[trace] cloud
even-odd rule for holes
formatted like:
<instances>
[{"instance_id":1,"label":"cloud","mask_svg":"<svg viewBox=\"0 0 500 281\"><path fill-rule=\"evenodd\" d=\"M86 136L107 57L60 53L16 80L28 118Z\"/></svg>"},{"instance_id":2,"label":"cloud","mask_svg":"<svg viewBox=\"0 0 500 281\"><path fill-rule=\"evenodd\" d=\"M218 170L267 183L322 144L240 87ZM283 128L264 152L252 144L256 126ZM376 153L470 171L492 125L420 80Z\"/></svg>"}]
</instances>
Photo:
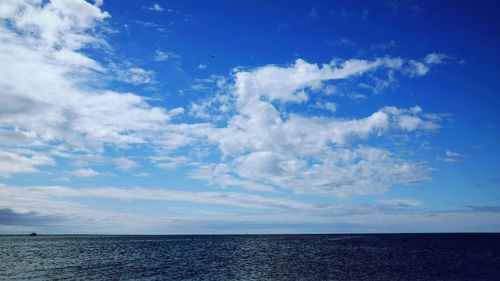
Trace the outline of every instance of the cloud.
<instances>
[{"instance_id":1,"label":"cloud","mask_svg":"<svg viewBox=\"0 0 500 281\"><path fill-rule=\"evenodd\" d=\"M151 6L147 7L148 10L158 12L162 12L164 9L157 3L153 3Z\"/></svg>"},{"instance_id":2,"label":"cloud","mask_svg":"<svg viewBox=\"0 0 500 281\"><path fill-rule=\"evenodd\" d=\"M53 224L59 222L63 220L63 218L59 216L43 215L33 211L27 212L17 212L12 209L8 208L0 208L0 225L5 226L33 226L48 225Z\"/></svg>"},{"instance_id":3,"label":"cloud","mask_svg":"<svg viewBox=\"0 0 500 281\"><path fill-rule=\"evenodd\" d=\"M242 179L242 178L233 174L232 173L231 169L228 165L221 163L217 164L198 164L196 169L189 174L191 178L201 180L207 181L209 184L214 185L221 187L236 187L241 188L252 191L269 192L275 191L274 187L261 183L255 182L255 180Z\"/></svg>"},{"instance_id":4,"label":"cloud","mask_svg":"<svg viewBox=\"0 0 500 281\"><path fill-rule=\"evenodd\" d=\"M75 59L80 59L88 63L93 63L90 59L69 51L79 49L90 43L101 43L102 39L86 34L87 29L95 27L100 22L110 16L107 12L103 12L97 7L85 1L55 1L48 3L34 3L26 1L10 1L2 4L2 9L0 15L1 18L11 21L13 29L20 32L35 32L38 34L37 43L50 48L56 48L63 53L53 52L54 55L65 54L66 58ZM3 39L13 39L6 34L2 34Z\"/></svg>"},{"instance_id":5,"label":"cloud","mask_svg":"<svg viewBox=\"0 0 500 281\"><path fill-rule=\"evenodd\" d=\"M334 40L325 40L325 43L329 46L340 46L353 47L357 44L348 38L345 38L344 37Z\"/></svg>"},{"instance_id":6,"label":"cloud","mask_svg":"<svg viewBox=\"0 0 500 281\"><path fill-rule=\"evenodd\" d=\"M99 175L99 173L92 169L88 168L89 169L79 169L68 172L69 174L74 176L77 177L83 177L85 178L94 177L98 175Z\"/></svg>"},{"instance_id":7,"label":"cloud","mask_svg":"<svg viewBox=\"0 0 500 281\"><path fill-rule=\"evenodd\" d=\"M426 75L429 70L429 67L425 64L419 61L414 60L410 60L409 62L410 68L408 68L408 71L409 75L414 76L422 76Z\"/></svg>"},{"instance_id":8,"label":"cloud","mask_svg":"<svg viewBox=\"0 0 500 281\"><path fill-rule=\"evenodd\" d=\"M138 166L137 162L131 160L124 157L121 157L113 159L114 164L120 169L126 171L130 170L137 167Z\"/></svg>"},{"instance_id":9,"label":"cloud","mask_svg":"<svg viewBox=\"0 0 500 281\"><path fill-rule=\"evenodd\" d=\"M379 58L372 61L353 59L339 62L333 61L329 64L324 64L320 66L316 64L311 64L301 59L297 59L293 65L285 67L270 65L258 68L253 71L240 71L235 73L235 81L236 95L238 106L242 109L247 105L257 104L256 99L263 97L267 98L271 101L292 102L306 102L308 99L308 95L304 90L311 89L319 89L322 81L344 79L380 68L398 69L401 68L404 61L399 58Z\"/></svg>"},{"instance_id":10,"label":"cloud","mask_svg":"<svg viewBox=\"0 0 500 281\"><path fill-rule=\"evenodd\" d=\"M251 225L261 224L260 231L277 231L272 225L279 225L284 229L294 228L294 232L303 233L319 227L329 232L346 232L415 231L419 232L493 230L498 226L498 208L494 206L485 208L467 207L473 210L453 210L444 212L432 211L417 211L414 207L419 206L420 201L409 199L390 199L386 202L369 205L349 205L319 204L233 192L192 192L172 190L161 188L118 188L114 187L84 188L71 188L60 186L40 186L20 187L0 185L0 219L6 225L50 225L63 233L69 231L87 233L91 225L93 233L178 233L179 228L190 229L188 233L206 233L224 224L238 225L238 230L244 233L251 229ZM168 202L183 202L195 205L199 208L184 213L166 212L152 216L147 213L122 211L114 212L92 208L71 201L85 198L98 198L102 200L115 200L127 202L127 208L135 202L147 201ZM208 211L202 207L207 204L219 206L226 211ZM251 209L251 213L240 212L240 209Z\"/></svg>"},{"instance_id":11,"label":"cloud","mask_svg":"<svg viewBox=\"0 0 500 281\"><path fill-rule=\"evenodd\" d=\"M279 198L270 198L246 193L232 192L206 192L184 191L171 190L166 188L146 188L142 187L126 188L110 187L88 188L72 188L61 186L36 186L19 188L3 185L1 185L0 194L8 196L18 203L18 208L29 207L27 203L33 199L48 200L55 200L58 198L97 198L130 201L176 201L189 202L197 204L208 204L238 208L261 209L315 209L316 207L312 204ZM4 196L0 201L0 207L6 204ZM47 211L47 206L39 206L43 209Z\"/></svg>"},{"instance_id":12,"label":"cloud","mask_svg":"<svg viewBox=\"0 0 500 281\"><path fill-rule=\"evenodd\" d=\"M313 107L326 110L330 112L331 113L335 113L337 109L337 104L332 102L327 102L321 103L319 102Z\"/></svg>"},{"instance_id":13,"label":"cloud","mask_svg":"<svg viewBox=\"0 0 500 281\"><path fill-rule=\"evenodd\" d=\"M427 55L420 61L412 60L409 61L410 68L407 69L408 72L410 76L422 76L427 74L430 69L431 66L434 65L442 64L448 57L447 55L436 53L431 53Z\"/></svg>"},{"instance_id":14,"label":"cloud","mask_svg":"<svg viewBox=\"0 0 500 281\"><path fill-rule=\"evenodd\" d=\"M432 64L440 64L444 62L444 60L448 58L448 56L443 54L437 53L430 53L424 57L424 62L429 65Z\"/></svg>"},{"instance_id":15,"label":"cloud","mask_svg":"<svg viewBox=\"0 0 500 281\"><path fill-rule=\"evenodd\" d=\"M306 115L292 107L317 105L334 112L337 108L334 101L335 83L390 72L411 76L424 75L437 60L434 54L424 61L394 57L377 57L371 60L357 59L336 59L324 64L316 64L299 59L288 65L266 65L250 69L235 68L230 77L213 77L204 82L209 96L204 100L193 101L189 110L190 115L207 120L202 123L183 123L177 119L185 112L183 107L169 109L152 106L147 99L136 94L118 92L95 86L96 77L104 73L113 75L116 80L138 85L154 83L154 73L126 62L101 64L85 53L87 47L107 43L95 32L109 15L84 1L77 4L18 2L2 3L1 17L10 23L0 26L0 62L10 67L0 69L0 97L4 103L0 107L0 127L5 138L17 138L22 135L47 147L57 157L78 160L75 155L95 153L102 156L109 149L124 149L136 145L157 166L164 169L189 168L188 176L222 187L233 187L254 191L285 192L342 197L383 193L391 187L430 179L430 168L411 159L404 159L390 147L379 147L369 140L380 138L390 141L391 136L429 133L439 129L440 118L433 118L419 107L401 108L386 106L363 115L344 118ZM23 165L19 167L1 166L3 176L24 172L36 172L41 167L56 164L49 156L7 154L3 156ZM135 168L136 164L127 158L100 160L80 157L83 162L111 163L124 170ZM91 177L100 174L83 163L71 172L74 176ZM195 147L206 147L211 155L193 161ZM168 59L170 54L157 50L160 59ZM329 96L327 101L322 100L322 96Z\"/></svg>"},{"instance_id":16,"label":"cloud","mask_svg":"<svg viewBox=\"0 0 500 281\"><path fill-rule=\"evenodd\" d=\"M8 152L4 151L0 151L0 177L9 177L15 174L29 173L40 172L36 167L45 166L55 166L55 161L51 158L43 154L34 152L16 153Z\"/></svg>"},{"instance_id":17,"label":"cloud","mask_svg":"<svg viewBox=\"0 0 500 281\"><path fill-rule=\"evenodd\" d=\"M500 206L481 206L469 205L465 205L467 206L463 206L473 212L487 212L496 213L500 213Z\"/></svg>"},{"instance_id":18,"label":"cloud","mask_svg":"<svg viewBox=\"0 0 500 281\"><path fill-rule=\"evenodd\" d=\"M318 9L319 8L313 7L306 16L307 19L313 20L317 20L319 17Z\"/></svg>"},{"instance_id":19,"label":"cloud","mask_svg":"<svg viewBox=\"0 0 500 281\"><path fill-rule=\"evenodd\" d=\"M396 42L393 40L389 40L391 41L383 42L379 43L371 44L369 48L365 51L363 52L371 52L380 51L384 51L388 49L393 48L397 46Z\"/></svg>"},{"instance_id":20,"label":"cloud","mask_svg":"<svg viewBox=\"0 0 500 281\"><path fill-rule=\"evenodd\" d=\"M191 159L187 157L183 156L175 156L177 157L169 156L154 156L156 157L151 157L151 162L155 164L157 166L161 168L169 170L173 170L180 166L186 165L190 163Z\"/></svg>"},{"instance_id":21,"label":"cloud","mask_svg":"<svg viewBox=\"0 0 500 281\"><path fill-rule=\"evenodd\" d=\"M438 160L450 163L456 162L460 160L463 156L462 154L448 150L446 150L445 155L444 157L439 157Z\"/></svg>"},{"instance_id":22,"label":"cloud","mask_svg":"<svg viewBox=\"0 0 500 281\"><path fill-rule=\"evenodd\" d=\"M423 203L422 201L411 199L388 199L386 200L382 200L376 201L380 204L384 206L394 207L401 208L410 207L414 207L422 205Z\"/></svg>"},{"instance_id":23,"label":"cloud","mask_svg":"<svg viewBox=\"0 0 500 281\"><path fill-rule=\"evenodd\" d=\"M207 68L208 67L204 64L199 64L197 67L197 68L202 70Z\"/></svg>"},{"instance_id":24,"label":"cloud","mask_svg":"<svg viewBox=\"0 0 500 281\"><path fill-rule=\"evenodd\" d=\"M181 57L180 56L171 52L164 52L160 50L156 50L155 53L154 59L157 61L165 61L173 59L177 59Z\"/></svg>"},{"instance_id":25,"label":"cloud","mask_svg":"<svg viewBox=\"0 0 500 281\"><path fill-rule=\"evenodd\" d=\"M110 63L108 66L108 69L113 79L134 85L140 85L154 83L154 77L155 75L153 71L149 71L141 68L133 66L129 66L129 64L124 64L118 65L114 63Z\"/></svg>"},{"instance_id":26,"label":"cloud","mask_svg":"<svg viewBox=\"0 0 500 281\"><path fill-rule=\"evenodd\" d=\"M300 59L290 66L269 65L248 70L235 70L231 82L223 85L227 89L226 100L230 108L226 126L214 127L206 130L208 141L217 145L221 154L221 163L209 166L212 172L196 170L192 176L199 179L204 178L217 185L224 185L223 180L239 187L253 183L258 186L275 186L299 193L328 195L340 197L383 193L391 186L423 181L430 178L430 169L418 163L398 158L389 150L362 144L369 138L421 132L432 132L440 128L438 115L425 113L419 106L406 109L389 106L384 107L366 117L346 119L338 119L319 116L306 116L286 110L288 104L310 104L310 95L322 93L323 83L338 80L344 80L385 69L405 72L411 65L411 60L385 57L369 61L357 59L333 62L319 66ZM212 112L219 114L217 110L213 111L216 104L213 99L200 104L192 104L190 112L201 118L209 118ZM315 103L320 107L331 110L337 109L333 102Z\"/></svg>"},{"instance_id":27,"label":"cloud","mask_svg":"<svg viewBox=\"0 0 500 281\"><path fill-rule=\"evenodd\" d=\"M14 1L2 3L1 16L4 21L0 28L0 62L11 67L0 69L0 97L9 108L0 110L0 128L10 133L14 127L20 132L29 132L33 139L46 145L58 141L64 142L71 148L101 150L104 143L120 146L133 143L143 143L154 136L155 132L168 122L169 118L164 109L149 106L145 99L132 93L123 93L96 88L93 83L96 73L110 72L116 74L116 78L135 84L152 83L152 73L140 68L131 67L118 70L118 66L112 63L107 67L92 59L81 50L85 47L106 43L98 34L93 32L109 15L84 1L58 1L47 3Z\"/></svg>"}]
</instances>

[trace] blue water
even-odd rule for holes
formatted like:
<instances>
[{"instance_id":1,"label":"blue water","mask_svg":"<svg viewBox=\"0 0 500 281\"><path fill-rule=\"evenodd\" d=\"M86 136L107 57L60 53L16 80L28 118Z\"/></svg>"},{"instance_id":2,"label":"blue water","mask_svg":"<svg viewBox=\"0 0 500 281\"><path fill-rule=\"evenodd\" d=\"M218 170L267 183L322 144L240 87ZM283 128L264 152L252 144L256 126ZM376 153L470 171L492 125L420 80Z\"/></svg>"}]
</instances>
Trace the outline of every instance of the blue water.
<instances>
[{"instance_id":1,"label":"blue water","mask_svg":"<svg viewBox=\"0 0 500 281\"><path fill-rule=\"evenodd\" d=\"M500 280L500 234L380 234L376 235L252 235L186 236L0 236L0 280L7 280Z\"/></svg>"}]
</instances>

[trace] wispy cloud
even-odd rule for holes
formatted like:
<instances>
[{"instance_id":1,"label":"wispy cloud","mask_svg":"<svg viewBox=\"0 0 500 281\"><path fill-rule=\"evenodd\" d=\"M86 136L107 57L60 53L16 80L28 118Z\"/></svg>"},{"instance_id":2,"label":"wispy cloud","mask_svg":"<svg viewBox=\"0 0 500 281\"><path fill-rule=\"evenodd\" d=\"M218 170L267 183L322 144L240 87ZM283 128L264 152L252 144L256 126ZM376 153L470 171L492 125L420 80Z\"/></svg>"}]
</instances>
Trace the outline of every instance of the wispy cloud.
<instances>
[{"instance_id":1,"label":"wispy cloud","mask_svg":"<svg viewBox=\"0 0 500 281\"><path fill-rule=\"evenodd\" d=\"M313 20L317 20L319 17L319 12L318 8L314 7L313 7L306 16L307 19Z\"/></svg>"},{"instance_id":2,"label":"wispy cloud","mask_svg":"<svg viewBox=\"0 0 500 281\"><path fill-rule=\"evenodd\" d=\"M448 150L446 150L444 157L438 157L438 160L450 163L456 162L462 159L463 157L463 155L459 153Z\"/></svg>"},{"instance_id":3,"label":"wispy cloud","mask_svg":"<svg viewBox=\"0 0 500 281\"><path fill-rule=\"evenodd\" d=\"M151 11L160 12L164 11L164 10L161 5L157 3L153 3L151 6L147 6L146 8Z\"/></svg>"},{"instance_id":4,"label":"wispy cloud","mask_svg":"<svg viewBox=\"0 0 500 281\"><path fill-rule=\"evenodd\" d=\"M165 61L169 60L176 59L180 58L180 56L172 52L165 52L160 50L156 50L154 55L154 59L157 61Z\"/></svg>"},{"instance_id":5,"label":"wispy cloud","mask_svg":"<svg viewBox=\"0 0 500 281\"><path fill-rule=\"evenodd\" d=\"M343 37L335 40L325 40L325 43L330 46L341 46L352 47L356 46L356 43L351 40Z\"/></svg>"},{"instance_id":6,"label":"wispy cloud","mask_svg":"<svg viewBox=\"0 0 500 281\"><path fill-rule=\"evenodd\" d=\"M55 166L55 161L51 158L46 155L41 153L31 152L23 152L19 153L11 152L0 151L0 177L9 177L16 174L31 173L39 172L37 167L50 166Z\"/></svg>"},{"instance_id":7,"label":"wispy cloud","mask_svg":"<svg viewBox=\"0 0 500 281\"><path fill-rule=\"evenodd\" d=\"M69 174L76 177L82 177L86 178L98 176L99 174L99 173L92 169L88 168L86 169L79 169L68 172L68 174Z\"/></svg>"},{"instance_id":8,"label":"wispy cloud","mask_svg":"<svg viewBox=\"0 0 500 281\"><path fill-rule=\"evenodd\" d=\"M128 66L131 64L121 64L109 63L108 67L113 79L134 85L142 85L147 84L154 83L155 79L154 78L155 75L153 71L146 70L142 68L133 66Z\"/></svg>"},{"instance_id":9,"label":"wispy cloud","mask_svg":"<svg viewBox=\"0 0 500 281\"><path fill-rule=\"evenodd\" d=\"M417 212L412 209L421 205L421 201L409 199L393 199L371 205L343 205L306 203L286 199L270 198L242 193L228 192L196 192L176 191L163 188L121 188L111 187L89 188L71 188L59 186L47 186L17 187L2 185L0 189L0 224L3 228L9 226L51 225L55 227L62 226L71 226L71 230L84 232L92 224L94 233L98 229L107 233L145 233L163 232L174 233L180 228L189 227L190 232L205 233L224 224L237 224L239 230L247 230L251 224L259 223L262 227L262 231L278 231L272 225L281 225L285 228L296 227L295 232L306 232L313 225L329 226L328 231L368 231L376 232L381 230L402 231L423 231L489 230L498 225L498 208L494 206L485 207L475 206L467 206L465 210L453 210L445 212ZM116 212L93 209L71 201L83 198L99 198L103 200L118 200L131 204L142 201L187 202L200 205L218 205L225 208L231 208L233 212L207 212L202 209L196 212L181 214L170 212L149 217L146 213ZM236 211L240 208L253 210L257 213L247 214ZM355 230L345 226L354 226ZM40 210L34 213L31 209Z\"/></svg>"}]
</instances>

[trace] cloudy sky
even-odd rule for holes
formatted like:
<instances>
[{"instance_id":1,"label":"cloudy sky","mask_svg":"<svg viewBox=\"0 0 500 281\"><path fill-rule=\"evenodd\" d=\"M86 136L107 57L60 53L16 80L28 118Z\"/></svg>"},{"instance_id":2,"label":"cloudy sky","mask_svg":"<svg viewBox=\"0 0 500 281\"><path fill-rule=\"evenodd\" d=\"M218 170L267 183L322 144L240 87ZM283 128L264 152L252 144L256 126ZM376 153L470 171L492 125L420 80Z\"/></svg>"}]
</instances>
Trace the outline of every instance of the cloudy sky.
<instances>
[{"instance_id":1,"label":"cloudy sky","mask_svg":"<svg viewBox=\"0 0 500 281\"><path fill-rule=\"evenodd\" d=\"M0 233L168 233L274 233L500 231L500 172L499 157L500 23L496 1L461 3L441 1L301 1L164 1L2 0L0 10Z\"/></svg>"}]
</instances>

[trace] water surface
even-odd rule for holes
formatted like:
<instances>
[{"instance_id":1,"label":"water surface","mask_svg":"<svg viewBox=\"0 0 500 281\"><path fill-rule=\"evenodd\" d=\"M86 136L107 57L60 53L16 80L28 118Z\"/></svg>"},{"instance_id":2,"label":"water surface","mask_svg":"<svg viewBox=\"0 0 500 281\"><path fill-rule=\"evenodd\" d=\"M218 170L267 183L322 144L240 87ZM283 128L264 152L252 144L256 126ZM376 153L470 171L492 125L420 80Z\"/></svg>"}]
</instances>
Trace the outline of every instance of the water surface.
<instances>
[{"instance_id":1,"label":"water surface","mask_svg":"<svg viewBox=\"0 0 500 281\"><path fill-rule=\"evenodd\" d=\"M154 236L0 236L0 279L5 280L194 280L500 280L500 234L373 234L369 235L240 235Z\"/></svg>"}]
</instances>

